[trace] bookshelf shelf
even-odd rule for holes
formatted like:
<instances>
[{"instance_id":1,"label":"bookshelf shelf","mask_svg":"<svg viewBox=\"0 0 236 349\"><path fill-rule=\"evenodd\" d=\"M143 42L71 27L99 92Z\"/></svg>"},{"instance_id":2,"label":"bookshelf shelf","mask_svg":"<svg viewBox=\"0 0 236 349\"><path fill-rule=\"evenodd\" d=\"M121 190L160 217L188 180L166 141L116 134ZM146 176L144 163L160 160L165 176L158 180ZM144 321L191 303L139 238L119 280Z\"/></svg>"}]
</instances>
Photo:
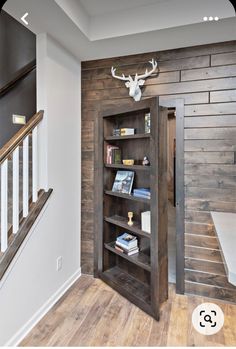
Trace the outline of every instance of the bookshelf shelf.
<instances>
[{"instance_id":1,"label":"bookshelf shelf","mask_svg":"<svg viewBox=\"0 0 236 349\"><path fill-rule=\"evenodd\" d=\"M101 279L104 281L122 295L128 299L132 302L139 305L141 309L153 316L151 305L151 298L150 287L146 284L137 280L136 278L125 272L119 267L115 266L107 270L101 275Z\"/></svg>"},{"instance_id":2,"label":"bookshelf shelf","mask_svg":"<svg viewBox=\"0 0 236 349\"><path fill-rule=\"evenodd\" d=\"M104 244L105 248L112 252L113 253L118 255L125 259L126 259L138 266L150 272L151 271L150 260L150 256L142 252L138 252L138 253L131 256L126 255L125 253L119 252L119 251L115 249L115 242L110 242L112 243L106 243Z\"/></svg>"},{"instance_id":3,"label":"bookshelf shelf","mask_svg":"<svg viewBox=\"0 0 236 349\"><path fill-rule=\"evenodd\" d=\"M114 141L129 140L144 139L148 139L150 138L150 134L145 134L146 133L142 134L137 134L126 136L109 136L105 137L105 140L108 141Z\"/></svg>"},{"instance_id":4,"label":"bookshelf shelf","mask_svg":"<svg viewBox=\"0 0 236 349\"><path fill-rule=\"evenodd\" d=\"M151 167L149 166L135 165L131 165L115 164L107 164L103 165L107 168L120 169L128 170L139 171L143 171L150 172Z\"/></svg>"},{"instance_id":5,"label":"bookshelf shelf","mask_svg":"<svg viewBox=\"0 0 236 349\"><path fill-rule=\"evenodd\" d=\"M159 98L152 98L137 102L131 102L129 107L123 106L102 109L96 123L95 162L95 209L96 215L94 220L95 240L95 275L104 281L122 295L146 312L158 320L160 304L167 299L168 291L167 207L167 180L166 176L167 168L167 109L159 107ZM129 256L115 248L117 238L127 232L136 238L139 250L137 254ZM119 161L123 159L134 159L136 164L141 164L144 157L148 157L151 166L146 167L141 165L105 164L114 161L116 155L111 149L118 149ZM128 193L132 185L132 189L150 189L151 198L137 197L120 192L121 188ZM150 210L151 220L151 235L141 229L141 221L142 213ZM128 136L112 136L114 129L131 128L135 129L136 134ZM150 112L151 133L145 134L147 116ZM133 226L128 225L128 212L133 212L134 220Z\"/></svg>"},{"instance_id":6,"label":"bookshelf shelf","mask_svg":"<svg viewBox=\"0 0 236 349\"><path fill-rule=\"evenodd\" d=\"M141 226L140 223L134 222L134 224L133 226L129 226L127 223L127 218L122 217L117 215L115 215L111 217L105 217L105 221L114 225L118 226L136 234L136 235L145 237L149 239L150 238L150 234L146 232L141 230Z\"/></svg>"},{"instance_id":7,"label":"bookshelf shelf","mask_svg":"<svg viewBox=\"0 0 236 349\"><path fill-rule=\"evenodd\" d=\"M128 200L130 200L134 201L141 202L148 204L150 204L150 199L143 198L137 197L134 196L130 194L131 195L120 193L119 193L111 191L105 191L105 194L108 195L117 197L122 198Z\"/></svg>"}]
</instances>

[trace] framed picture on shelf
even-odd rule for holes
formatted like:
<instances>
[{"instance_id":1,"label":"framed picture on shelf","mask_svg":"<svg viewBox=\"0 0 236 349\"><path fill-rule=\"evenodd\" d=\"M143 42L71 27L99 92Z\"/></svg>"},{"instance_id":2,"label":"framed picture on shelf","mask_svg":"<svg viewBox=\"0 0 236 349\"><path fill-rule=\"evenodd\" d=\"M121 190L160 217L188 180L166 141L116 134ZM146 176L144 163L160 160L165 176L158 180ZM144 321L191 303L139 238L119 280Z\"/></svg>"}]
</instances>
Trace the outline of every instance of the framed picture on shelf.
<instances>
[{"instance_id":1,"label":"framed picture on shelf","mask_svg":"<svg viewBox=\"0 0 236 349\"><path fill-rule=\"evenodd\" d=\"M131 194L134 177L134 172L132 171L117 171L115 179L112 190L113 192L117 192L125 194Z\"/></svg>"}]
</instances>

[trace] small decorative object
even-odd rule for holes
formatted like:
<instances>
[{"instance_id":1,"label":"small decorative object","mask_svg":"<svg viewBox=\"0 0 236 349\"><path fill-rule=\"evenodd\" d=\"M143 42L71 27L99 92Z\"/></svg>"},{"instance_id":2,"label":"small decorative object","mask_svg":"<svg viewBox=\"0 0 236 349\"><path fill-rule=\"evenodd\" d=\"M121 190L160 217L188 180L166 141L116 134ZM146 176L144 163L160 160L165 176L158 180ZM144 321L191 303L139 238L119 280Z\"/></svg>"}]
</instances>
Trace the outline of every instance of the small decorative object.
<instances>
[{"instance_id":1,"label":"small decorative object","mask_svg":"<svg viewBox=\"0 0 236 349\"><path fill-rule=\"evenodd\" d=\"M150 113L146 113L145 116L145 133L148 134L150 133L151 116Z\"/></svg>"},{"instance_id":2,"label":"small decorative object","mask_svg":"<svg viewBox=\"0 0 236 349\"><path fill-rule=\"evenodd\" d=\"M148 233L151 233L151 228L150 230L151 224L151 216L150 211L145 211L147 212L142 212L141 215L141 227L142 231L144 231Z\"/></svg>"},{"instance_id":3,"label":"small decorative object","mask_svg":"<svg viewBox=\"0 0 236 349\"><path fill-rule=\"evenodd\" d=\"M115 192L126 194L131 194L132 187L134 178L134 172L132 171L117 171L115 179L113 186L112 191Z\"/></svg>"},{"instance_id":4,"label":"small decorative object","mask_svg":"<svg viewBox=\"0 0 236 349\"><path fill-rule=\"evenodd\" d=\"M127 159L122 161L123 163L123 165L132 166L134 165L134 160L132 159Z\"/></svg>"},{"instance_id":5,"label":"small decorative object","mask_svg":"<svg viewBox=\"0 0 236 349\"><path fill-rule=\"evenodd\" d=\"M136 101L140 101L142 95L141 88L139 88L145 84L145 80L144 79L152 75L156 70L158 65L156 60L152 59L152 60L148 62L152 65L152 68L149 72L146 68L146 72L142 75L138 75L137 72L134 78L132 78L130 74L127 78L123 73L121 77L116 75L116 70L113 66L111 69L112 76L117 79L124 81L126 81L125 85L129 90L129 95Z\"/></svg>"},{"instance_id":6,"label":"small decorative object","mask_svg":"<svg viewBox=\"0 0 236 349\"><path fill-rule=\"evenodd\" d=\"M142 165L145 166L150 166L150 162L147 156L145 156L142 162Z\"/></svg>"},{"instance_id":7,"label":"small decorative object","mask_svg":"<svg viewBox=\"0 0 236 349\"><path fill-rule=\"evenodd\" d=\"M132 225L134 224L132 220L133 218L133 212L128 212L128 216L129 220L127 224L130 226L134 226Z\"/></svg>"}]
</instances>

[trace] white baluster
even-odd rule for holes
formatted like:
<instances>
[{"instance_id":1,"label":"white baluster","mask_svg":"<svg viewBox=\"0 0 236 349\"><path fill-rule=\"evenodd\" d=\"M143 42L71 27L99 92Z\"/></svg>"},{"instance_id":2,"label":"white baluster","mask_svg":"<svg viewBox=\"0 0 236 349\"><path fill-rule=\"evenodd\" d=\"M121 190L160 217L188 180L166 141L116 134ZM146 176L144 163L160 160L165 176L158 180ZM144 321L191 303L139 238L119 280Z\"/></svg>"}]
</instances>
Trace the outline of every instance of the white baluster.
<instances>
[{"instance_id":1,"label":"white baluster","mask_svg":"<svg viewBox=\"0 0 236 349\"><path fill-rule=\"evenodd\" d=\"M18 232L19 228L19 147L18 147L14 150L13 155L13 234L15 234Z\"/></svg>"},{"instance_id":2,"label":"white baluster","mask_svg":"<svg viewBox=\"0 0 236 349\"><path fill-rule=\"evenodd\" d=\"M1 252L5 252L8 247L8 160L5 160L1 166Z\"/></svg>"},{"instance_id":3,"label":"white baluster","mask_svg":"<svg viewBox=\"0 0 236 349\"><path fill-rule=\"evenodd\" d=\"M38 132L37 125L32 132L32 199L34 203L37 202L38 198Z\"/></svg>"},{"instance_id":4,"label":"white baluster","mask_svg":"<svg viewBox=\"0 0 236 349\"><path fill-rule=\"evenodd\" d=\"M28 215L29 211L29 136L28 136L24 139L23 144L23 216L25 219Z\"/></svg>"}]
</instances>

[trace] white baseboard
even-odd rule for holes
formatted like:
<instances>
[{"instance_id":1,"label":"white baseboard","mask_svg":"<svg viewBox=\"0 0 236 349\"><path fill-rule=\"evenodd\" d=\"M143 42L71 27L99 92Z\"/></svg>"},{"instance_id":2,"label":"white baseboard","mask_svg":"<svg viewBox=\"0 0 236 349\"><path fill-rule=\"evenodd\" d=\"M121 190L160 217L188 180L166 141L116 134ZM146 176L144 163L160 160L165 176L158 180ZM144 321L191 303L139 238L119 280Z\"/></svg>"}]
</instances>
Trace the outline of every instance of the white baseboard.
<instances>
[{"instance_id":1,"label":"white baseboard","mask_svg":"<svg viewBox=\"0 0 236 349\"><path fill-rule=\"evenodd\" d=\"M53 306L63 295L75 282L81 275L81 270L80 267L54 294L45 302L45 303L31 318L4 346L9 347L14 347L20 344L20 343L27 335L33 328L43 317Z\"/></svg>"}]
</instances>

